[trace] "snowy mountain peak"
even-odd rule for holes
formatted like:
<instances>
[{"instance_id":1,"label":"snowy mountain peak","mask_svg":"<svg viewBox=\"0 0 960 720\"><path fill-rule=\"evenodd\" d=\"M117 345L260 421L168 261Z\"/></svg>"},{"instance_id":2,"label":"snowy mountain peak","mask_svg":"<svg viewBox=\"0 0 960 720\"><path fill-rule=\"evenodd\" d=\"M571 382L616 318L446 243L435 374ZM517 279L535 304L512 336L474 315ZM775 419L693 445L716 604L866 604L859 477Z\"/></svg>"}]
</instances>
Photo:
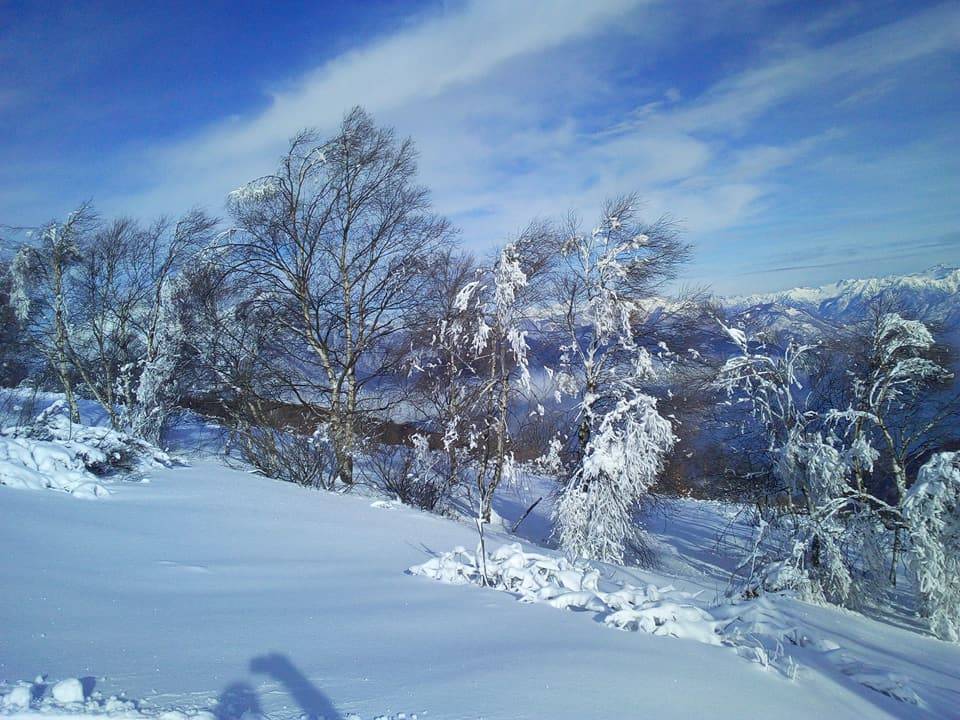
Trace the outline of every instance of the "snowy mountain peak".
<instances>
[{"instance_id":1,"label":"snowy mountain peak","mask_svg":"<svg viewBox=\"0 0 960 720\"><path fill-rule=\"evenodd\" d=\"M895 289L927 290L952 294L960 293L960 268L938 264L924 271L903 275L890 275L871 278L852 278L816 287L799 287L784 291L729 297L730 304L737 306L757 305L788 302L807 305L854 294L864 296L874 296L886 290Z\"/></svg>"},{"instance_id":2,"label":"snowy mountain peak","mask_svg":"<svg viewBox=\"0 0 960 720\"><path fill-rule=\"evenodd\" d=\"M754 308L775 308L782 312L791 308L804 310L826 320L852 320L862 316L870 302L880 297L894 300L907 311L920 319L943 320L960 312L957 301L960 296L960 269L939 264L921 272L903 275L892 275L873 278L849 279L818 287L802 287L779 292L732 297L728 299L728 305L739 310Z\"/></svg>"}]
</instances>

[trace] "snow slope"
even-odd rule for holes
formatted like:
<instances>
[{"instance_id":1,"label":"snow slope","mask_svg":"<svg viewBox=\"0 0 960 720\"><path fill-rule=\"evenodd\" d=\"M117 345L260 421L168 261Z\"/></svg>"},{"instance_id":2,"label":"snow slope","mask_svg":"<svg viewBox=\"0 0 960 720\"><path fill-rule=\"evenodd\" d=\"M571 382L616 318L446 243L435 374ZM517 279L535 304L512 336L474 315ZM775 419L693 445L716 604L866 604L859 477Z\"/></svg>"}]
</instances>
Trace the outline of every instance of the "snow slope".
<instances>
[{"instance_id":1,"label":"snow slope","mask_svg":"<svg viewBox=\"0 0 960 720\"><path fill-rule=\"evenodd\" d=\"M802 623L807 632L834 639L845 655L796 647L802 667L795 681L740 656L733 648L608 628L591 612L562 611L545 604L521 604L511 594L469 585L453 586L406 574L404 570L460 545L475 547L475 532L466 525L366 498L313 491L231 470L213 462L198 462L193 467L154 470L148 484L117 484L108 502L83 502L66 494L28 492L0 486L0 679L9 685L47 673L47 684L74 676L105 696L122 692L141 701L140 712L209 710L222 719L261 712L271 718L374 716L389 713L433 719L774 717L778 718L949 717L960 701L960 648L852 614L785 601L755 606L749 619L756 631L768 615L773 623ZM683 506L657 530L663 543L675 522L679 545L700 543L702 572L672 561L665 572L688 573L684 579L625 569L604 571L606 581L718 588L722 573L712 571L713 532L723 525L722 514L705 514L686 527ZM871 672L887 683L891 671L905 676L926 707L900 702L863 684ZM35 717L87 710L47 703ZM0 708L0 713L31 717L22 709ZM509 538L493 536L487 542L494 548Z\"/></svg>"}]
</instances>

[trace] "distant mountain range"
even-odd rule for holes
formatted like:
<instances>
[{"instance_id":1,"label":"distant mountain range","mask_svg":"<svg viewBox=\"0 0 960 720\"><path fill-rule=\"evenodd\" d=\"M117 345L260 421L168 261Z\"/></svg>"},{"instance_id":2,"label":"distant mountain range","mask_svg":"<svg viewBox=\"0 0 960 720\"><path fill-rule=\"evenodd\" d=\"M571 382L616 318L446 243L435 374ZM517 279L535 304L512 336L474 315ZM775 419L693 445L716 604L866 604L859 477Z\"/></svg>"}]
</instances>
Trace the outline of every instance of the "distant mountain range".
<instances>
[{"instance_id":1,"label":"distant mountain range","mask_svg":"<svg viewBox=\"0 0 960 720\"><path fill-rule=\"evenodd\" d=\"M829 326L860 321L867 316L871 304L877 300L887 301L906 316L935 326L945 334L941 339L956 345L960 339L960 268L937 265L923 272L866 279L851 279L815 288L799 288L773 293L729 297L722 300L732 317L756 330L786 331L814 337Z\"/></svg>"}]
</instances>

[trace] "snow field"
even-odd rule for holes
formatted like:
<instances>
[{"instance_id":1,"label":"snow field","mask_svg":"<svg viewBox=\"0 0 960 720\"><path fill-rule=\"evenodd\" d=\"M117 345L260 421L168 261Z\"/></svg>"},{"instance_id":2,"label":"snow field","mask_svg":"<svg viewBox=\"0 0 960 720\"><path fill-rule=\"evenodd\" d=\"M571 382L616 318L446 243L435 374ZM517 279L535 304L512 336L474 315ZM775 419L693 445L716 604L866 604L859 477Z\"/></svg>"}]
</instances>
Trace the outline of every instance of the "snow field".
<instances>
[{"instance_id":1,"label":"snow field","mask_svg":"<svg viewBox=\"0 0 960 720\"><path fill-rule=\"evenodd\" d=\"M42 701L0 712L21 717L105 715L109 696L140 698L133 706L112 705L108 712L138 720L174 710L189 718L205 711L223 720L264 716L274 720L372 718L403 708L429 720L495 720L742 717L920 718L950 717L960 691L957 646L838 610L776 597L729 606L716 601L726 551L713 536L729 519L720 505L682 501L661 521L649 523L659 543L700 549L699 572L679 562L671 562L672 575L612 565L574 566L550 550L512 545L516 538L498 530L487 532L488 548L507 545L488 559L488 578L535 602L515 603L506 592L484 593L475 588L477 555L461 551L451 563L440 550L476 543L476 528L374 498L312 491L201 461L193 467L153 468L148 483L113 483L110 502L80 503L64 493L26 492L0 486L0 576L0 678L4 695L41 670L56 678L96 676L101 699L88 694L82 704L59 705L47 691ZM424 564L445 572L462 586L445 588L404 574L404 568ZM611 632L602 620L615 612L647 610L632 632ZM546 501L523 526L536 535L551 510ZM500 503L500 513L512 522L529 502ZM700 634L699 643L669 639L683 630Z\"/></svg>"}]
</instances>

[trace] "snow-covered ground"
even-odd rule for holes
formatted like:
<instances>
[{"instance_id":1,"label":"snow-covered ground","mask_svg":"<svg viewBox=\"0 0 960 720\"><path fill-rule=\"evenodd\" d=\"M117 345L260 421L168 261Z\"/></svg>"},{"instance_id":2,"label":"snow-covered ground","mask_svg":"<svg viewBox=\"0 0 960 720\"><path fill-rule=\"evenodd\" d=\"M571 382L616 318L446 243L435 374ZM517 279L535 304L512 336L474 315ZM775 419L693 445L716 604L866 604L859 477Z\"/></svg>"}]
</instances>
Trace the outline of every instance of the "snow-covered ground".
<instances>
[{"instance_id":1,"label":"snow-covered ground","mask_svg":"<svg viewBox=\"0 0 960 720\"><path fill-rule=\"evenodd\" d=\"M663 553L663 567L655 573L603 566L599 583L608 590L627 585L703 592L694 602L726 633L719 644L609 628L602 610L560 610L545 602L519 603L514 594L471 585L446 585L405 571L462 545L473 553L477 535L471 526L369 498L312 491L226 468L214 461L195 461L191 467L153 468L146 483L114 483L109 496L87 502L64 493L0 487L0 681L8 703L0 714L43 718L63 713L139 717L175 710L186 716L231 718L261 713L271 718L372 718L383 715L429 718L775 718L956 717L960 706L960 647L850 613L781 599L720 608L729 556L717 538L730 513L721 505L680 501L649 517ZM63 703L52 698L54 683L77 677L87 702ZM547 507L540 508L521 528L531 537L543 532ZM749 650L750 641L726 642L736 628L772 661L767 668ZM525 502L504 498L497 511L516 518ZM488 551L518 539L493 532L487 536ZM29 694L38 696L27 709L16 705ZM108 700L123 692L135 702ZM42 674L43 682L14 691ZM525 543L527 551L548 552Z\"/></svg>"}]
</instances>

